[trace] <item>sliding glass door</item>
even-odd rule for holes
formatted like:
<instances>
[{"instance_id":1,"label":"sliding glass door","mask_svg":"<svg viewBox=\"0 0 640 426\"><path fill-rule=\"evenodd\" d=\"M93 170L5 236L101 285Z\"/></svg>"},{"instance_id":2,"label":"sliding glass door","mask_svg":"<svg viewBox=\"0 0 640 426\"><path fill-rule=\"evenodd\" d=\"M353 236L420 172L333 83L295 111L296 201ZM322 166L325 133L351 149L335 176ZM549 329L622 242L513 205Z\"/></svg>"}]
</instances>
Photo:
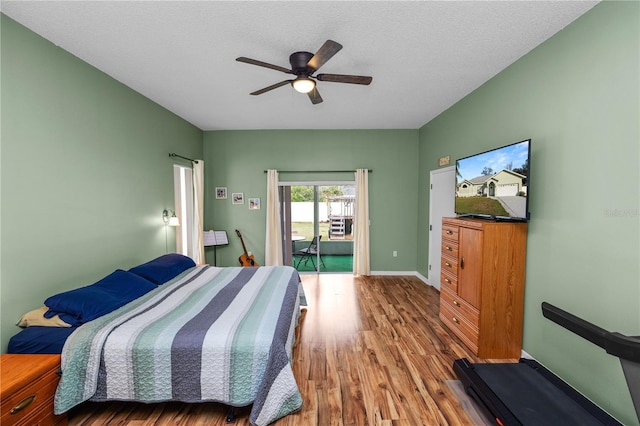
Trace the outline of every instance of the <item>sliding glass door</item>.
<instances>
[{"instance_id":1,"label":"sliding glass door","mask_svg":"<svg viewBox=\"0 0 640 426\"><path fill-rule=\"evenodd\" d=\"M282 187L281 194L283 218L282 228L285 241L284 253L285 263L293 266L302 272L353 272L353 217L355 201L355 186L351 183L291 184L281 183Z\"/></svg>"}]
</instances>

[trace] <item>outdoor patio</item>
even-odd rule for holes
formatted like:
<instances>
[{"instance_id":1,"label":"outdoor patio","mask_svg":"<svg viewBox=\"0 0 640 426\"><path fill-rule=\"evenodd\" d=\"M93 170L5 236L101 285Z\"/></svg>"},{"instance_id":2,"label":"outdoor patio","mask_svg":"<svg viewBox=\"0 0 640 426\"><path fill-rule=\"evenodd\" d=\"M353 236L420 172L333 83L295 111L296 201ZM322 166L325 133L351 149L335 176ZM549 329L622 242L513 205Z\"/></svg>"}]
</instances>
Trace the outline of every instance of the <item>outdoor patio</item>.
<instances>
[{"instance_id":1,"label":"outdoor patio","mask_svg":"<svg viewBox=\"0 0 640 426\"><path fill-rule=\"evenodd\" d=\"M349 255L321 255L325 266L320 265L320 272L324 273L327 272L353 272L353 256ZM315 272L314 266L309 260L305 266L304 261L296 268L300 272ZM292 266L296 266L300 257L298 256L294 256Z\"/></svg>"}]
</instances>

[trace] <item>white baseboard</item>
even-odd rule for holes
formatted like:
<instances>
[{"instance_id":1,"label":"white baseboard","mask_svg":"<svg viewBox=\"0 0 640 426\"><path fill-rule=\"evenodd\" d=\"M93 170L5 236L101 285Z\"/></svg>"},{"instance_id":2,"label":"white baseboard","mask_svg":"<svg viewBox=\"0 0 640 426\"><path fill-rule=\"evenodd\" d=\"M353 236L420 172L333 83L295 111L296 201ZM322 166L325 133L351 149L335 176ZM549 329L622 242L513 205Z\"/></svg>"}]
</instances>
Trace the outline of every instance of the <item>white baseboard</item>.
<instances>
[{"instance_id":1,"label":"white baseboard","mask_svg":"<svg viewBox=\"0 0 640 426\"><path fill-rule=\"evenodd\" d=\"M418 272L415 272L415 276L425 283L425 284L433 286L432 285L428 280L427 277L424 276Z\"/></svg>"},{"instance_id":2,"label":"white baseboard","mask_svg":"<svg viewBox=\"0 0 640 426\"><path fill-rule=\"evenodd\" d=\"M531 360L535 360L535 358L531 355L526 352L527 351L521 350L521 358L529 359Z\"/></svg>"}]
</instances>

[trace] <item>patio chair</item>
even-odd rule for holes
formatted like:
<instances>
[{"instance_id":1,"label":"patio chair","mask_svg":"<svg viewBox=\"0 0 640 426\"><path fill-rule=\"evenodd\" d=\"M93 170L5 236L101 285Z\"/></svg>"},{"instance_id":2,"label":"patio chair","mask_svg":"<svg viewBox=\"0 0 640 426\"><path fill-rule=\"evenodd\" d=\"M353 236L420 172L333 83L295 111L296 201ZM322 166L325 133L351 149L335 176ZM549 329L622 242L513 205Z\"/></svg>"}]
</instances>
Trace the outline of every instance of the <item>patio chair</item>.
<instances>
[{"instance_id":1,"label":"patio chair","mask_svg":"<svg viewBox=\"0 0 640 426\"><path fill-rule=\"evenodd\" d=\"M305 267L310 259L315 270L317 269L314 259L320 254L319 245L322 235L317 235L319 236L314 236L311 242L308 247L297 251L295 256L300 256L298 261L295 267L298 268L300 264L304 261ZM321 265L326 268L321 254L319 255L320 259Z\"/></svg>"}]
</instances>

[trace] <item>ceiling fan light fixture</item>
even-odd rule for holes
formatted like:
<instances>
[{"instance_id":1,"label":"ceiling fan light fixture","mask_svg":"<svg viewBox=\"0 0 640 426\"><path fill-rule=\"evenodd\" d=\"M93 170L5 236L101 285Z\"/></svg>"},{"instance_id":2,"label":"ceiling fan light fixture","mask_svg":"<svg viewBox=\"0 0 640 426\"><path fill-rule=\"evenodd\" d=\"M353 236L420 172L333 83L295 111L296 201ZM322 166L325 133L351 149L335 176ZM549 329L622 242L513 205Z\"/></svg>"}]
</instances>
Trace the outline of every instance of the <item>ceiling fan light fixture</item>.
<instances>
[{"instance_id":1,"label":"ceiling fan light fixture","mask_svg":"<svg viewBox=\"0 0 640 426\"><path fill-rule=\"evenodd\" d=\"M237 57L236 61L271 69L291 75L293 79L284 80L250 93L250 95L260 95L289 84L299 93L307 94L310 101L314 105L324 102L316 86L317 81L364 85L369 85L373 78L369 76L338 74L315 74L319 69L339 51L342 49L342 45L332 40L327 40L315 54L304 51L299 51L292 53L289 57L290 69L268 63L245 57Z\"/></svg>"},{"instance_id":2,"label":"ceiling fan light fixture","mask_svg":"<svg viewBox=\"0 0 640 426\"><path fill-rule=\"evenodd\" d=\"M293 86L295 90L301 93L309 93L314 89L316 84L315 81L308 77L304 76L299 76L292 82L292 86Z\"/></svg>"}]
</instances>

